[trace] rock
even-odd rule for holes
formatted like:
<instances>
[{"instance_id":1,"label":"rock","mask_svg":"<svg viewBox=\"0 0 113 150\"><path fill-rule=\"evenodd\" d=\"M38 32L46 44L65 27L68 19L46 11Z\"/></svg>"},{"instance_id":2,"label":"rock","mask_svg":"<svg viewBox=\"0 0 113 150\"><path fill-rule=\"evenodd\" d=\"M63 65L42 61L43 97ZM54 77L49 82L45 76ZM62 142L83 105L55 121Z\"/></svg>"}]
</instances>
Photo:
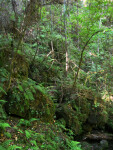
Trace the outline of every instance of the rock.
<instances>
[{"instance_id":1,"label":"rock","mask_svg":"<svg viewBox=\"0 0 113 150\"><path fill-rule=\"evenodd\" d=\"M108 112L109 118L106 124L106 128L109 132L113 132L113 102L108 102Z\"/></svg>"},{"instance_id":2,"label":"rock","mask_svg":"<svg viewBox=\"0 0 113 150\"><path fill-rule=\"evenodd\" d=\"M53 122L54 118L55 109L54 104L48 95L45 94L38 90L37 91L35 96L35 100L31 101L30 105L30 109L29 116L30 118L34 117L32 118L40 118L42 121L47 122Z\"/></svg>"},{"instance_id":3,"label":"rock","mask_svg":"<svg viewBox=\"0 0 113 150\"><path fill-rule=\"evenodd\" d=\"M3 120L7 119L7 117L6 113L4 109L4 104L7 102L4 100L0 100L0 119Z\"/></svg>"},{"instance_id":4,"label":"rock","mask_svg":"<svg viewBox=\"0 0 113 150\"><path fill-rule=\"evenodd\" d=\"M108 141L106 140L101 140L100 143L101 147L104 149L108 148Z\"/></svg>"},{"instance_id":5,"label":"rock","mask_svg":"<svg viewBox=\"0 0 113 150\"><path fill-rule=\"evenodd\" d=\"M4 110L2 105L0 103L0 119L4 119L3 120L7 118L6 116L6 112Z\"/></svg>"},{"instance_id":6,"label":"rock","mask_svg":"<svg viewBox=\"0 0 113 150\"><path fill-rule=\"evenodd\" d=\"M99 133L89 134L84 137L84 140L87 140L85 139L90 140L98 140L96 141L105 140L113 140L113 134L105 133L101 133L97 132Z\"/></svg>"},{"instance_id":7,"label":"rock","mask_svg":"<svg viewBox=\"0 0 113 150\"><path fill-rule=\"evenodd\" d=\"M106 150L108 147L108 141L106 140L101 140L100 143L96 142L92 140L90 143L86 142L81 142L82 149L85 150Z\"/></svg>"},{"instance_id":8,"label":"rock","mask_svg":"<svg viewBox=\"0 0 113 150\"><path fill-rule=\"evenodd\" d=\"M57 110L56 114L59 119L62 118L65 120L66 124L67 127L71 129L73 130L71 131L73 131L75 135L79 135L82 131L81 122L80 123L79 119L77 115L77 112L74 110L73 109L71 105L69 104L62 104Z\"/></svg>"},{"instance_id":9,"label":"rock","mask_svg":"<svg viewBox=\"0 0 113 150\"><path fill-rule=\"evenodd\" d=\"M101 146L99 144L95 143L95 145L94 143L92 149L95 150L103 150Z\"/></svg>"},{"instance_id":10,"label":"rock","mask_svg":"<svg viewBox=\"0 0 113 150\"><path fill-rule=\"evenodd\" d=\"M11 75L12 80L15 79L19 79L23 80L24 78L24 80L28 78L28 70L29 66L27 60L25 56L21 54L15 53L15 55L13 59L12 60L11 69L12 67L12 77Z\"/></svg>"},{"instance_id":11,"label":"rock","mask_svg":"<svg viewBox=\"0 0 113 150\"><path fill-rule=\"evenodd\" d=\"M91 112L88 118L88 123L94 125L92 124L96 125L98 121L98 116L94 113L96 112L92 113L94 112Z\"/></svg>"},{"instance_id":12,"label":"rock","mask_svg":"<svg viewBox=\"0 0 113 150\"><path fill-rule=\"evenodd\" d=\"M100 104L98 105L100 106L94 107L93 107L88 118L88 123L92 125L95 125L95 127L98 127L102 129L102 127L104 127L108 120L108 114L106 110L106 107L104 105Z\"/></svg>"},{"instance_id":13,"label":"rock","mask_svg":"<svg viewBox=\"0 0 113 150\"><path fill-rule=\"evenodd\" d=\"M26 92L22 89L25 89L29 88L28 83L30 82L28 81L25 83L23 81L23 84L28 84L26 86L26 88L23 86L23 88L21 84L20 89L19 91L18 86L19 88L18 84L10 90L8 94L7 101L8 99L6 106L6 110L8 114L14 115L19 117L28 119L33 118L41 118L39 119L45 122L53 122L54 118L54 114L55 110L54 108L54 104L49 96L50 95L48 95L39 89L35 89L35 93L34 93L29 89L27 93L24 93ZM30 85L33 89L34 91L33 85ZM33 99L30 99L31 98Z\"/></svg>"},{"instance_id":14,"label":"rock","mask_svg":"<svg viewBox=\"0 0 113 150\"><path fill-rule=\"evenodd\" d=\"M83 150L92 150L92 145L87 142L82 142L80 143Z\"/></svg>"}]
</instances>

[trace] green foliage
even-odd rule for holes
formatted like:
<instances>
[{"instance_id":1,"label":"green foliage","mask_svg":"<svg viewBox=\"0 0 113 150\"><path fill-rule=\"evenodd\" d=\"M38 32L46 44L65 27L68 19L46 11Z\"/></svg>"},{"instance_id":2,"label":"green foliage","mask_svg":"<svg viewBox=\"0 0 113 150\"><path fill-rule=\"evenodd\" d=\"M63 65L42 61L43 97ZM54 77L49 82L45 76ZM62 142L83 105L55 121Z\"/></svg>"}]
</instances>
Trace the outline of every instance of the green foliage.
<instances>
[{"instance_id":1,"label":"green foliage","mask_svg":"<svg viewBox=\"0 0 113 150\"><path fill-rule=\"evenodd\" d=\"M2 105L6 103L8 101L4 100L0 100L0 104Z\"/></svg>"},{"instance_id":2,"label":"green foliage","mask_svg":"<svg viewBox=\"0 0 113 150\"><path fill-rule=\"evenodd\" d=\"M16 87L19 89L16 89L20 91L20 94L22 92L24 96L24 98L26 101L29 100L34 100L33 93L36 93L35 86L36 88L35 82L30 79L27 79L29 80L22 82L24 83L18 82L18 86ZM17 93L17 95L18 95L18 94Z\"/></svg>"},{"instance_id":3,"label":"green foliage","mask_svg":"<svg viewBox=\"0 0 113 150\"><path fill-rule=\"evenodd\" d=\"M35 118L31 118L30 120L20 119L20 120L17 126L23 126L30 127L32 122L37 121L37 119Z\"/></svg>"},{"instance_id":4,"label":"green foliage","mask_svg":"<svg viewBox=\"0 0 113 150\"><path fill-rule=\"evenodd\" d=\"M21 118L17 126L27 126L25 127L30 126L30 121L22 119Z\"/></svg>"},{"instance_id":5,"label":"green foliage","mask_svg":"<svg viewBox=\"0 0 113 150\"><path fill-rule=\"evenodd\" d=\"M36 89L37 89L42 93L46 95L47 95L47 90L41 85L36 85L36 82L30 79L24 81L23 82L17 81L17 85L13 87L13 91L12 95L13 99L17 99L18 102L22 100L20 99L24 99L25 102L28 106L30 99L31 101L34 100L34 94L36 93Z\"/></svg>"},{"instance_id":6,"label":"green foliage","mask_svg":"<svg viewBox=\"0 0 113 150\"><path fill-rule=\"evenodd\" d=\"M68 145L70 150L82 150L81 147L80 142L74 141L70 141L72 142L67 141Z\"/></svg>"},{"instance_id":7,"label":"green foliage","mask_svg":"<svg viewBox=\"0 0 113 150\"><path fill-rule=\"evenodd\" d=\"M11 101L10 105L12 105L16 103L20 108L21 110L19 111L23 112L24 110L24 108L25 104L27 108L29 108L30 102L31 101L35 100L34 99L34 94L36 93L36 89L37 85L36 84L33 80L29 79L27 80L25 80L22 82L18 80L17 80L15 85L9 90L10 99ZM24 103L24 104L21 103L25 102Z\"/></svg>"},{"instance_id":8,"label":"green foliage","mask_svg":"<svg viewBox=\"0 0 113 150\"><path fill-rule=\"evenodd\" d=\"M13 145L11 146L10 147L9 145L8 150L18 150L16 149L20 150L23 148L21 146Z\"/></svg>"},{"instance_id":9,"label":"green foliage","mask_svg":"<svg viewBox=\"0 0 113 150\"><path fill-rule=\"evenodd\" d=\"M1 131L3 131L8 127L12 127L7 123L2 122L1 124L0 122L0 127Z\"/></svg>"},{"instance_id":10,"label":"green foliage","mask_svg":"<svg viewBox=\"0 0 113 150\"><path fill-rule=\"evenodd\" d=\"M43 88L45 87L41 85L37 85L36 87L39 91L45 95L48 95L46 88Z\"/></svg>"},{"instance_id":11,"label":"green foliage","mask_svg":"<svg viewBox=\"0 0 113 150\"><path fill-rule=\"evenodd\" d=\"M6 91L6 87L5 86L8 80L9 75L8 71L4 68L0 68L0 98L3 94L7 95ZM4 89L4 87L5 87L5 88Z\"/></svg>"},{"instance_id":12,"label":"green foliage","mask_svg":"<svg viewBox=\"0 0 113 150\"><path fill-rule=\"evenodd\" d=\"M98 98L91 92L100 93L104 95L104 91L107 91L108 96L112 98L113 90L113 80L112 76L113 72L113 57L112 52L113 44L113 12L112 10L113 2L102 0L87 0L85 7L82 1L75 2L75 4L51 5L46 6L45 4L39 8L40 4L29 2L29 5L23 0L23 5L19 10L18 3L15 7L16 11L12 11L12 5L9 1L3 2L3 8L1 7L2 2L0 2L0 51L0 119L6 119L6 116L4 112L4 105L8 113L27 118L34 117L40 118L41 121L50 122L56 121L57 129L44 124L42 127L43 132L36 133L36 130L31 130L33 123L38 120L34 118L29 120L21 119L16 127L12 128L20 133L21 132L19 140L11 143L11 141L6 141L6 146L2 145L0 148L12 150L21 149L26 150L31 149L35 150L39 149L46 150L44 149L53 150L61 149L74 150L81 150L80 143L73 141L73 136L78 135L82 133L83 126L92 110L95 110L95 114L99 116L98 125L109 121L109 126L113 128L112 117L111 113L113 109L107 112L105 105L101 99L97 101L94 99ZM6 122L2 122L0 125L1 130L7 138L13 138L12 134L5 132L10 125ZM54 112L54 104L52 100L55 102L56 110L60 103L61 107L56 114L58 115L59 121L54 120L53 118L57 118ZM72 87L74 81L77 76L76 86ZM70 65L67 72L66 65ZM23 148L21 144L26 144L27 145ZM67 54L68 56L68 62L66 62ZM21 139L21 134L22 136L23 142ZM53 86L55 90L52 89Z\"/></svg>"},{"instance_id":13,"label":"green foliage","mask_svg":"<svg viewBox=\"0 0 113 150\"><path fill-rule=\"evenodd\" d=\"M13 150L19 149L26 150L29 148L36 150L40 149L42 150L47 149L54 150L63 148L64 149L69 149L74 147L72 146L76 146L77 149L80 146L74 144L67 135L64 135L62 131L62 127L57 125L55 126L48 124L40 124L40 128L41 126L39 133L38 133L35 131L28 129L25 130L25 132L23 128L20 133L20 129L16 128L18 129L15 128L19 134L16 135L17 139L17 141L8 140L2 143L2 145L1 145L4 149ZM69 142L70 143L72 142L71 148L70 145L66 142L65 144L65 140ZM7 138L12 138L8 135L6 135ZM32 120L34 120L33 118ZM60 129L61 127L61 131ZM5 132L4 134L6 134ZM28 141L29 139L29 143ZM22 137L19 137L20 136Z\"/></svg>"},{"instance_id":14,"label":"green foliage","mask_svg":"<svg viewBox=\"0 0 113 150\"><path fill-rule=\"evenodd\" d=\"M4 110L3 105L7 102L4 100L0 100L0 119L6 119L6 114Z\"/></svg>"},{"instance_id":15,"label":"green foliage","mask_svg":"<svg viewBox=\"0 0 113 150\"><path fill-rule=\"evenodd\" d=\"M7 150L2 146L0 146L0 149L3 150Z\"/></svg>"},{"instance_id":16,"label":"green foliage","mask_svg":"<svg viewBox=\"0 0 113 150\"><path fill-rule=\"evenodd\" d=\"M2 146L3 150L15 150L20 149L21 150L22 148L22 146L15 145L11 145L9 144L13 141L11 140L5 140L7 141L3 142L1 148Z\"/></svg>"},{"instance_id":17,"label":"green foliage","mask_svg":"<svg viewBox=\"0 0 113 150\"><path fill-rule=\"evenodd\" d=\"M7 132L4 132L4 134L7 138L11 138L12 137L11 133Z\"/></svg>"},{"instance_id":18,"label":"green foliage","mask_svg":"<svg viewBox=\"0 0 113 150\"><path fill-rule=\"evenodd\" d=\"M2 93L7 94L3 88L1 86L0 88L0 93Z\"/></svg>"},{"instance_id":19,"label":"green foliage","mask_svg":"<svg viewBox=\"0 0 113 150\"><path fill-rule=\"evenodd\" d=\"M7 150L9 148L9 144L13 141L11 140L6 140L6 141L2 143L3 150Z\"/></svg>"},{"instance_id":20,"label":"green foliage","mask_svg":"<svg viewBox=\"0 0 113 150\"><path fill-rule=\"evenodd\" d=\"M25 134L27 139L31 138L32 137L31 132L32 131L25 130Z\"/></svg>"}]
</instances>

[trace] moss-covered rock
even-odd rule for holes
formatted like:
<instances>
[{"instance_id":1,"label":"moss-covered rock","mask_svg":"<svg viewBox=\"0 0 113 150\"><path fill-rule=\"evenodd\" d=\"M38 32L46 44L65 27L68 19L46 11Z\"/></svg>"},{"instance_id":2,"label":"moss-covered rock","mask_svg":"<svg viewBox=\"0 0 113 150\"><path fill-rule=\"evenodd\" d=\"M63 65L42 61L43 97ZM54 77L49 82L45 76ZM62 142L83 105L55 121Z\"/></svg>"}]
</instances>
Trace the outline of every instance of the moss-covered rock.
<instances>
[{"instance_id":1,"label":"moss-covered rock","mask_svg":"<svg viewBox=\"0 0 113 150\"><path fill-rule=\"evenodd\" d=\"M25 56L17 53L15 53L13 59L12 57L11 68L11 79L13 80L15 78L23 79L27 79L28 77L28 65L29 67L27 60Z\"/></svg>"},{"instance_id":2,"label":"moss-covered rock","mask_svg":"<svg viewBox=\"0 0 113 150\"><path fill-rule=\"evenodd\" d=\"M88 100L84 98L80 97L79 97L75 99L70 102L71 105L74 111L75 109L77 112L77 116L78 114L79 119L82 123L86 121L89 115L90 111L90 104Z\"/></svg>"},{"instance_id":3,"label":"moss-covered rock","mask_svg":"<svg viewBox=\"0 0 113 150\"><path fill-rule=\"evenodd\" d=\"M113 130L113 103L112 105L113 102L107 102L108 107L107 108L108 116L108 120L106 124L106 127L108 131L112 132Z\"/></svg>"},{"instance_id":4,"label":"moss-covered rock","mask_svg":"<svg viewBox=\"0 0 113 150\"><path fill-rule=\"evenodd\" d=\"M36 85L33 81L29 80L27 81L23 81L23 83L19 82L18 83L18 79L15 83L15 86L11 89L9 90L7 98L6 111L10 114L16 115L25 118L39 118L43 121L48 122L53 122L54 114L54 104L51 99L50 96L43 90L45 89L40 86Z\"/></svg>"},{"instance_id":5,"label":"moss-covered rock","mask_svg":"<svg viewBox=\"0 0 113 150\"><path fill-rule=\"evenodd\" d=\"M0 103L0 119L6 119L7 117L6 112L5 112L3 107Z\"/></svg>"},{"instance_id":6,"label":"moss-covered rock","mask_svg":"<svg viewBox=\"0 0 113 150\"><path fill-rule=\"evenodd\" d=\"M63 98L63 102L58 111L56 112L58 120L60 118L64 118L66 122L66 125L70 128L76 133L74 134L78 134L82 131L80 130L83 129L85 133L86 132L92 132L90 131L94 128L104 128L106 123L107 123L108 119L108 115L107 111L106 106L100 95L97 92L97 94L91 90L85 89L80 89L77 91L72 89L68 89L70 90L67 90L66 94ZM66 102L68 98L68 105L67 103L66 105L67 102ZM65 90L66 92L66 89Z\"/></svg>"},{"instance_id":7,"label":"moss-covered rock","mask_svg":"<svg viewBox=\"0 0 113 150\"><path fill-rule=\"evenodd\" d=\"M48 95L45 94L38 90L37 91L35 96L35 100L31 101L30 104L30 110L29 115L30 119L32 117L38 118L36 117L41 118L42 121L47 122L53 122L55 110L54 104Z\"/></svg>"},{"instance_id":8,"label":"moss-covered rock","mask_svg":"<svg viewBox=\"0 0 113 150\"><path fill-rule=\"evenodd\" d=\"M80 134L82 131L81 123L79 119L76 111L74 110L73 109L71 105L69 104L64 104L63 106L62 104L60 108L58 108L57 113L58 118L63 118L65 120L66 124L67 127L71 129L72 129L72 130L76 136L77 135Z\"/></svg>"},{"instance_id":9,"label":"moss-covered rock","mask_svg":"<svg viewBox=\"0 0 113 150\"><path fill-rule=\"evenodd\" d=\"M93 107L88 118L88 123L92 125L94 125L100 128L104 127L108 120L108 114L106 110L106 107L104 105L100 104L98 105L100 106L94 107Z\"/></svg>"},{"instance_id":10,"label":"moss-covered rock","mask_svg":"<svg viewBox=\"0 0 113 150\"><path fill-rule=\"evenodd\" d=\"M32 61L29 67L29 77L39 83L40 83L42 82L47 84L50 83L48 84L52 83L52 85L54 81L58 78L59 78L60 70L59 72L60 68L57 66L58 67L52 66L51 67L51 62L50 58L46 58L45 60L45 57L40 58L39 56L36 60L35 59L33 63Z\"/></svg>"}]
</instances>

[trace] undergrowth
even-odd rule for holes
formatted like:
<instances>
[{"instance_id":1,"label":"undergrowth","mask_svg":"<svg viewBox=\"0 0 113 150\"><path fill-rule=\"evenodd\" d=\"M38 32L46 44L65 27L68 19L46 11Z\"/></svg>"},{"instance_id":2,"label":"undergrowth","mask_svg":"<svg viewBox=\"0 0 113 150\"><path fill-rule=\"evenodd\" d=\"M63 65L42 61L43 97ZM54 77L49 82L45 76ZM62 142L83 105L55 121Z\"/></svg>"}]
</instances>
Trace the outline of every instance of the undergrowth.
<instances>
[{"instance_id":1,"label":"undergrowth","mask_svg":"<svg viewBox=\"0 0 113 150\"><path fill-rule=\"evenodd\" d=\"M13 118L8 118L10 119L6 121L8 122L0 123L0 128L1 128L3 132L0 133L0 138L2 142L0 142L0 150L41 150L81 150L81 147L79 142L75 141L73 141L73 138L68 136L68 133L64 132L61 125L57 123L54 124L44 123L34 118L27 120L21 119L15 122L15 119ZM12 132L11 134L9 133Z\"/></svg>"}]
</instances>

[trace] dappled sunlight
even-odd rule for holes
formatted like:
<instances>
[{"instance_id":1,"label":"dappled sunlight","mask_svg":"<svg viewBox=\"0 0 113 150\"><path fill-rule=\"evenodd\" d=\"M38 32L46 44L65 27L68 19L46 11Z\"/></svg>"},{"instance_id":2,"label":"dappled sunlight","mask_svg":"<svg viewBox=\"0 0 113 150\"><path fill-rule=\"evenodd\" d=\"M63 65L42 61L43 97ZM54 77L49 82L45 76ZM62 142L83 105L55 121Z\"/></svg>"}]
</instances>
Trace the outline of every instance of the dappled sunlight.
<instances>
[{"instance_id":1,"label":"dappled sunlight","mask_svg":"<svg viewBox=\"0 0 113 150\"><path fill-rule=\"evenodd\" d=\"M113 150L113 75L113 0L30 0L2 0L0 3L0 150L85 150Z\"/></svg>"}]
</instances>

